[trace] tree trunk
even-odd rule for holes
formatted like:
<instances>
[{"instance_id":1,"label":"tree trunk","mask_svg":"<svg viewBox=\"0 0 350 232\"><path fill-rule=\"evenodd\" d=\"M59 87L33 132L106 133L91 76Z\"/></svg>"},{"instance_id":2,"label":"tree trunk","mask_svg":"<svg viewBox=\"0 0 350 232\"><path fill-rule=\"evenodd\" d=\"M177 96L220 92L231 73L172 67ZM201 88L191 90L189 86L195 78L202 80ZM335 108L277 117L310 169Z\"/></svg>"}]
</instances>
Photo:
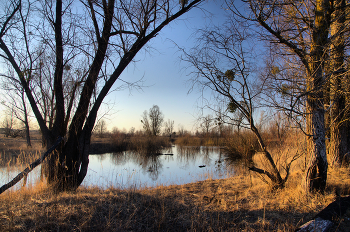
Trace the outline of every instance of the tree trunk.
<instances>
[{"instance_id":1,"label":"tree trunk","mask_svg":"<svg viewBox=\"0 0 350 232\"><path fill-rule=\"evenodd\" d=\"M27 109L25 101L25 93L23 88L22 90L22 101L24 113L24 119L25 129L26 137L27 147L31 147L30 131L28 117Z\"/></svg>"},{"instance_id":2,"label":"tree trunk","mask_svg":"<svg viewBox=\"0 0 350 232\"><path fill-rule=\"evenodd\" d=\"M56 191L75 190L83 180L79 178L85 177L88 163L88 155L92 129L96 118L95 113L91 120L86 119L90 105L90 100L95 89L99 73L105 57L111 35L111 31L114 12L114 0L109 0L105 10L105 16L103 26L102 35L95 35L99 37L97 50L88 75L83 87L77 109L71 121L68 132L66 143L50 156L47 165L46 174L48 182ZM61 55L56 55L56 62L61 63L63 51L62 48L62 32L60 28L62 7L62 1L57 1L56 6L56 20L55 27L56 49ZM52 136L47 143L49 147L53 141L53 137L59 135L64 136L66 132L64 114L57 115L52 130ZM55 82L58 78L57 88L62 89L61 82L62 73L55 72ZM64 107L62 97L56 97L56 106ZM85 172L85 175L79 174L80 171ZM61 69L61 67L55 67L57 68Z\"/></svg>"},{"instance_id":3,"label":"tree trunk","mask_svg":"<svg viewBox=\"0 0 350 232\"><path fill-rule=\"evenodd\" d=\"M271 166L271 168L272 174L268 171L264 170L254 167L255 166L248 168L251 170L268 176L272 182L273 186L273 188L283 188L286 181L288 177L289 171L288 169L287 172L287 176L283 180L280 173L271 155L267 150L263 140L260 134L258 129L256 128L251 119L251 129L256 136L258 140L260 146L262 150L265 157L268 161Z\"/></svg>"},{"instance_id":4,"label":"tree trunk","mask_svg":"<svg viewBox=\"0 0 350 232\"><path fill-rule=\"evenodd\" d=\"M25 122L25 127L26 137L27 147L31 147L31 144L30 131L28 120L27 118Z\"/></svg>"},{"instance_id":5,"label":"tree trunk","mask_svg":"<svg viewBox=\"0 0 350 232\"><path fill-rule=\"evenodd\" d=\"M307 132L312 136L308 136L307 143L307 152L310 156L307 168L305 179L304 187L307 192L312 192L316 191L323 192L326 186L328 165L326 153L325 140L324 117L324 111L320 108L318 109L314 106L308 106L308 112L310 112L307 118Z\"/></svg>"},{"instance_id":6,"label":"tree trunk","mask_svg":"<svg viewBox=\"0 0 350 232\"><path fill-rule=\"evenodd\" d=\"M348 128L346 121L347 115L344 113L346 109L345 98L345 94L344 90L348 92L348 89L343 89L346 85L343 80L344 76L344 51L345 47L344 42L344 37L343 33L345 24L345 0L335 0L333 3L332 21L331 28L331 35L333 38L330 49L331 64L330 87L330 103L331 107L330 120L330 135L329 152L331 159L331 164L339 166L343 164L344 158L349 151L349 145L347 141L349 136L347 132Z\"/></svg>"},{"instance_id":7,"label":"tree trunk","mask_svg":"<svg viewBox=\"0 0 350 232\"><path fill-rule=\"evenodd\" d=\"M91 132L90 135L80 136L83 138L79 138L75 136L71 136L64 145L57 148L54 153L52 153L48 160L47 164L47 168L45 172L47 179L48 184L52 186L55 191L64 191L75 190L82 182L86 175L88 167L89 159L88 160Z\"/></svg>"},{"instance_id":8,"label":"tree trunk","mask_svg":"<svg viewBox=\"0 0 350 232\"><path fill-rule=\"evenodd\" d=\"M307 94L306 107L306 120L307 126L306 131L308 135L307 144L307 154L310 156L304 182L304 188L307 192L324 191L326 186L328 165L326 153L325 138L325 131L324 104L323 93L325 84L325 80L323 75L324 65L324 49L328 41L329 21L327 17L329 10L329 1L325 0L316 0L316 7L314 27L312 37L312 41L309 62L309 68L306 82L308 95Z\"/></svg>"}]
</instances>

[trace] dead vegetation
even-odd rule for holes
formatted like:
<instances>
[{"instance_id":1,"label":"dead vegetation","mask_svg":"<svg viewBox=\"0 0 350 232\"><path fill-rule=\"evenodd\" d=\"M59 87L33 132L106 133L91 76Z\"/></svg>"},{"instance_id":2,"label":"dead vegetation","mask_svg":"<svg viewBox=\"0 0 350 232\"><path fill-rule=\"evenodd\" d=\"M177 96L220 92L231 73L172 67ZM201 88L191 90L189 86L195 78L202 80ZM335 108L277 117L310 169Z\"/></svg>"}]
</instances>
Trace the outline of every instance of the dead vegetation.
<instances>
[{"instance_id":1,"label":"dead vegetation","mask_svg":"<svg viewBox=\"0 0 350 232\"><path fill-rule=\"evenodd\" d=\"M29 188L24 188L18 191L10 191L0 195L0 231L7 231L293 231L299 226L309 220L317 213L336 198L335 189L345 195L350 192L349 175L345 169L330 170L328 189L325 194L305 195L299 186L302 173L294 172L285 189L273 191L258 177L244 172L232 178L216 180L209 180L178 186L162 186L155 188L121 190L112 188L105 190L98 188L88 188L80 187L76 192L53 194L42 184ZM349 223L347 217L339 220L334 231L347 231Z\"/></svg>"},{"instance_id":2,"label":"dead vegetation","mask_svg":"<svg viewBox=\"0 0 350 232\"><path fill-rule=\"evenodd\" d=\"M328 180L325 194L318 194L308 195L301 189L300 184L304 174L306 159L301 155L292 165L291 174L284 188L273 191L265 179L243 167L235 166L234 170L236 175L230 178L217 180L208 180L184 185L162 186L155 188L146 188L123 190L112 188L106 189L81 187L75 192L70 192L54 194L42 183L32 186L25 187L17 191L11 190L0 195L0 231L293 231L298 227L308 221L321 210L336 199L338 195L344 196L350 194L350 175L348 169L344 168L336 169L330 168L328 174ZM305 154L302 138L296 134L290 134L281 146L271 146L271 153L283 175L284 166L296 155ZM338 219L331 231L350 231L350 221L347 216ZM265 165L258 155L253 158L256 165Z\"/></svg>"}]
</instances>

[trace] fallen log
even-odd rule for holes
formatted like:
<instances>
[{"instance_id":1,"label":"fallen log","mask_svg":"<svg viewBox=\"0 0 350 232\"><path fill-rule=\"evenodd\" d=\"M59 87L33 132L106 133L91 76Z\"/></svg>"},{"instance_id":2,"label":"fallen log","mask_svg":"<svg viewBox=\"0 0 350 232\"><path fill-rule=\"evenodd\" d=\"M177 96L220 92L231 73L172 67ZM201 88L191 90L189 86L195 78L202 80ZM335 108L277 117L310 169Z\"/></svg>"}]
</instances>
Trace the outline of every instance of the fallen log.
<instances>
[{"instance_id":1,"label":"fallen log","mask_svg":"<svg viewBox=\"0 0 350 232\"><path fill-rule=\"evenodd\" d=\"M350 196L346 197L339 197L338 199L331 203L314 217L314 219L306 223L297 229L296 231L301 232L327 232L334 224L337 220L345 215L347 211L350 207Z\"/></svg>"},{"instance_id":2,"label":"fallen log","mask_svg":"<svg viewBox=\"0 0 350 232\"><path fill-rule=\"evenodd\" d=\"M53 146L44 153L40 158L36 160L26 168L25 169L25 170L18 174L13 180L8 183L4 185L0 188L0 194L1 194L5 191L13 186L19 182L23 177L27 176L29 172L30 172L36 167L43 162L46 157L53 151L55 150L57 146L61 143L62 139L62 137L59 137Z\"/></svg>"}]
</instances>

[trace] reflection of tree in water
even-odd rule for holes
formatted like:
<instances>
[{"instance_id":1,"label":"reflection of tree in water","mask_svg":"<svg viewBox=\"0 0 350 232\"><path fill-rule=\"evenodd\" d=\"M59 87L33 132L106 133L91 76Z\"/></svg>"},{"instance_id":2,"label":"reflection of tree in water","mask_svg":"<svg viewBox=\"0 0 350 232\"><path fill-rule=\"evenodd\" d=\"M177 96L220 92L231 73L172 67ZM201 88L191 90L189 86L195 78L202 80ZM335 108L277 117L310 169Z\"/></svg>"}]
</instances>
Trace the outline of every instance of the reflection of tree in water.
<instances>
[{"instance_id":1,"label":"reflection of tree in water","mask_svg":"<svg viewBox=\"0 0 350 232\"><path fill-rule=\"evenodd\" d=\"M200 149L201 150L199 146L178 146L176 147L177 155L177 161L178 163L182 163L186 165L190 163L191 162L195 162L197 158L200 153Z\"/></svg>"},{"instance_id":2,"label":"reflection of tree in water","mask_svg":"<svg viewBox=\"0 0 350 232\"><path fill-rule=\"evenodd\" d=\"M138 160L141 167L142 167L143 173L148 173L149 177L153 180L157 180L159 175L161 172L163 166L160 160L158 155L150 155L146 156L144 155L140 155Z\"/></svg>"},{"instance_id":3,"label":"reflection of tree in water","mask_svg":"<svg viewBox=\"0 0 350 232\"><path fill-rule=\"evenodd\" d=\"M162 149L163 154L172 154L173 152L173 147L166 147Z\"/></svg>"},{"instance_id":4,"label":"reflection of tree in water","mask_svg":"<svg viewBox=\"0 0 350 232\"><path fill-rule=\"evenodd\" d=\"M100 162L104 160L105 160L105 158L110 154L106 153L102 153L104 154L93 155L96 156L98 161Z\"/></svg>"},{"instance_id":5,"label":"reflection of tree in water","mask_svg":"<svg viewBox=\"0 0 350 232\"><path fill-rule=\"evenodd\" d=\"M201 163L205 165L210 165L212 160L211 156L215 153L216 153L221 155L220 150L218 147L209 147L201 146L203 147L197 146L177 146L177 161L186 165L188 165L191 163L195 163L199 158ZM221 160L217 163L221 163L222 161Z\"/></svg>"},{"instance_id":6,"label":"reflection of tree in water","mask_svg":"<svg viewBox=\"0 0 350 232\"><path fill-rule=\"evenodd\" d=\"M159 160L159 155L146 155L146 154L133 151L125 151L123 152L113 153L111 157L111 162L116 165L120 165L120 166L124 165L128 162L132 162L140 166L143 172L148 174L152 180L157 180L159 175L161 172L163 166L160 159Z\"/></svg>"},{"instance_id":7,"label":"reflection of tree in water","mask_svg":"<svg viewBox=\"0 0 350 232\"><path fill-rule=\"evenodd\" d=\"M130 152L125 151L123 152L112 153L111 160L112 163L116 165L124 165L132 158L131 155L129 155Z\"/></svg>"},{"instance_id":8,"label":"reflection of tree in water","mask_svg":"<svg viewBox=\"0 0 350 232\"><path fill-rule=\"evenodd\" d=\"M244 159L237 159L236 157L229 154L224 153L225 157L225 161L226 169L227 170L231 172L238 173L245 173L247 169L246 167L250 166L249 161L248 161Z\"/></svg>"},{"instance_id":9,"label":"reflection of tree in water","mask_svg":"<svg viewBox=\"0 0 350 232\"><path fill-rule=\"evenodd\" d=\"M114 153L111 157L112 162L116 165L123 165L129 162L134 163L142 169L142 174L150 177L154 181L158 180L159 176L163 170L163 162L167 162L170 160L176 159L177 164L180 166L184 166L198 168L198 166L193 165L201 165L212 166L212 168L215 168L215 172L220 173L225 173L231 169L230 161L227 156L223 150L217 147L181 146L175 146L175 148L170 148L162 150L163 154L174 154L174 156L168 155L148 155L143 153L139 153L134 151L129 151L117 153ZM234 167L234 171L236 171L236 167Z\"/></svg>"},{"instance_id":10,"label":"reflection of tree in water","mask_svg":"<svg viewBox=\"0 0 350 232\"><path fill-rule=\"evenodd\" d=\"M226 162L227 158L223 152L222 149L219 149L218 152L219 155L217 160L215 162L215 170L219 172L226 171L228 171L227 167L228 167L227 163Z\"/></svg>"},{"instance_id":11,"label":"reflection of tree in water","mask_svg":"<svg viewBox=\"0 0 350 232\"><path fill-rule=\"evenodd\" d=\"M146 175L146 172L153 181L157 180L159 175L161 172L163 166L160 159L159 160L159 155L149 155L142 153L132 151L128 151L127 154L128 159L127 159L140 166L142 170Z\"/></svg>"},{"instance_id":12,"label":"reflection of tree in water","mask_svg":"<svg viewBox=\"0 0 350 232\"><path fill-rule=\"evenodd\" d=\"M211 161L210 154L214 152L213 148L211 147L202 147L201 151L202 155L202 163L206 165L210 165Z\"/></svg>"}]
</instances>

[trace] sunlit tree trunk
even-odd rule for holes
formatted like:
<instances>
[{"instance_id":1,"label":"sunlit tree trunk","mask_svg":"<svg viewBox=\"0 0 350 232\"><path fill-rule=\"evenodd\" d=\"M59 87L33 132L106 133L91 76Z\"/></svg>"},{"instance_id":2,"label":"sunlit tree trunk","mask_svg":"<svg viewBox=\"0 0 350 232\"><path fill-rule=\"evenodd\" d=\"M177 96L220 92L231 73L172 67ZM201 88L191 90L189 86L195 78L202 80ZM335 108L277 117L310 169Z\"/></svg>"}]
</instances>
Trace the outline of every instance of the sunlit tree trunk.
<instances>
[{"instance_id":1,"label":"sunlit tree trunk","mask_svg":"<svg viewBox=\"0 0 350 232\"><path fill-rule=\"evenodd\" d=\"M329 20L329 0L316 0L314 4L308 6L315 6L315 11L307 9L309 15L304 16L298 8L302 6L286 1L282 5L275 2L268 2L258 3L255 1L250 1L250 5L257 21L263 27L272 35L277 39L278 43L285 45L294 54L298 56L306 71L306 105L305 109L306 117L307 148L308 164L306 174L303 183L304 188L307 192L324 191L326 185L328 164L326 155L325 136L325 123L324 96L325 82L324 71L325 55L328 48ZM303 27L310 29L311 38L304 39L303 34L300 29L296 35L293 34L295 30L288 30L282 33L284 26L294 28L300 28L301 24L306 22ZM290 15L285 18L281 14L281 19L276 19L270 15L271 8L276 13L283 9ZM310 14L315 15L312 23L309 19ZM304 46L306 41L309 41L308 46ZM296 18L295 14L300 14ZM298 20L300 15L302 20ZM290 25L292 21L294 24Z\"/></svg>"},{"instance_id":2,"label":"sunlit tree trunk","mask_svg":"<svg viewBox=\"0 0 350 232\"><path fill-rule=\"evenodd\" d=\"M350 116L346 114L346 103L345 92L348 92L344 65L344 51L345 47L344 42L345 10L345 0L334 0L333 3L332 22L331 27L331 35L333 39L331 42L330 51L331 66L330 85L330 134L329 153L331 160L331 164L334 165L340 166L344 160L345 155L349 152L349 147L348 140L349 134L348 132L350 128L346 120Z\"/></svg>"},{"instance_id":3,"label":"sunlit tree trunk","mask_svg":"<svg viewBox=\"0 0 350 232\"><path fill-rule=\"evenodd\" d=\"M308 93L306 103L306 120L307 126L306 131L308 135L307 144L307 154L310 156L306 172L304 187L307 192L312 192L316 191L323 192L326 186L328 165L326 152L325 139L324 108L324 102L323 95L325 80L323 73L324 61L324 49L328 40L329 23L327 16L329 9L329 1L325 0L316 0L316 8L314 26L312 37L311 48L309 62L309 69L308 76L306 81Z\"/></svg>"}]
</instances>

